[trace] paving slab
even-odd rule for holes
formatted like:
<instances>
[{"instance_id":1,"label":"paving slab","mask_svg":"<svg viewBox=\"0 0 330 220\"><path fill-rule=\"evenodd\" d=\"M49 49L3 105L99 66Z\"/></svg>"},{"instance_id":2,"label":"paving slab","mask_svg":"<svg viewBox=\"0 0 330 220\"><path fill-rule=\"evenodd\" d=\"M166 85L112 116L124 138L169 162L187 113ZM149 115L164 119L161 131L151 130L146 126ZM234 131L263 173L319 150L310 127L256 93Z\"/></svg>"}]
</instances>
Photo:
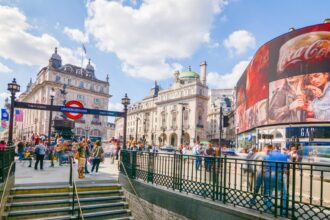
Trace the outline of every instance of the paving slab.
<instances>
[{"instance_id":1,"label":"paving slab","mask_svg":"<svg viewBox=\"0 0 330 220\"><path fill-rule=\"evenodd\" d=\"M28 161L21 161L23 162L17 160L16 163L15 180L15 184L26 184L51 183L68 183L70 174L70 164L65 164L60 167L56 161L55 163L55 167L50 167L50 161L45 159L44 164L44 170L35 170L34 165L35 161L32 162L32 167L28 167L29 163ZM77 160L73 166L73 173L75 181L78 183L98 181L102 181L107 182L107 181L116 182L118 181L118 175L119 173L117 160L112 165L109 158L105 158L104 162L100 164L99 168L98 175L85 174L85 179L78 179L77 166ZM91 171L91 164L88 164L88 170Z\"/></svg>"}]
</instances>

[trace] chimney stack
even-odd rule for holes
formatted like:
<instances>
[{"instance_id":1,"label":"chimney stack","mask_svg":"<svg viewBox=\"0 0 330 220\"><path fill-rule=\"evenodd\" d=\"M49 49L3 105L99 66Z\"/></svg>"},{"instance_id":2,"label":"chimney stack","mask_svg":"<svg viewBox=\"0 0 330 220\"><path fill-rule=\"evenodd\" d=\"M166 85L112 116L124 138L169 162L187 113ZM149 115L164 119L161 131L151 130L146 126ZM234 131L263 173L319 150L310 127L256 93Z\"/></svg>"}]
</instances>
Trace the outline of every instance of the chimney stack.
<instances>
[{"instance_id":1,"label":"chimney stack","mask_svg":"<svg viewBox=\"0 0 330 220\"><path fill-rule=\"evenodd\" d=\"M206 85L206 77L207 65L206 61L203 61L200 65L200 71L201 81L203 85Z\"/></svg>"}]
</instances>

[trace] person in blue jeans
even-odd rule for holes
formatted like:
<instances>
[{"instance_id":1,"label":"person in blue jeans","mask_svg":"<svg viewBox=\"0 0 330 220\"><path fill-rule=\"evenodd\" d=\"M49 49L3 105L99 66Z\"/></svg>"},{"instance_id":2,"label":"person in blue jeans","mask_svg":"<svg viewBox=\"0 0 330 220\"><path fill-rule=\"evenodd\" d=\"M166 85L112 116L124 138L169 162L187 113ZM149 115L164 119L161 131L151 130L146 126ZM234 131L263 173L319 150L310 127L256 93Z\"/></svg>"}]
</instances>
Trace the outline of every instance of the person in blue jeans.
<instances>
[{"instance_id":1,"label":"person in blue jeans","mask_svg":"<svg viewBox=\"0 0 330 220\"><path fill-rule=\"evenodd\" d=\"M195 163L195 167L197 171L198 170L201 164L202 160L201 155L203 155L203 150L201 146L202 145L197 144L194 149L193 152L193 154L196 156L195 161L196 159Z\"/></svg>"},{"instance_id":2,"label":"person in blue jeans","mask_svg":"<svg viewBox=\"0 0 330 220\"><path fill-rule=\"evenodd\" d=\"M273 204L272 200L274 191L277 186L277 191L281 191L281 194L278 194L277 198L282 198L281 205L281 213L286 215L287 201L287 191L285 179L285 174L287 170L288 165L284 162L289 162L289 156L283 153L279 150L272 150L264 159L265 163L264 164L265 173L264 180L264 204L266 210L271 210ZM275 182L277 178L277 183ZM268 147L271 148L271 146Z\"/></svg>"}]
</instances>

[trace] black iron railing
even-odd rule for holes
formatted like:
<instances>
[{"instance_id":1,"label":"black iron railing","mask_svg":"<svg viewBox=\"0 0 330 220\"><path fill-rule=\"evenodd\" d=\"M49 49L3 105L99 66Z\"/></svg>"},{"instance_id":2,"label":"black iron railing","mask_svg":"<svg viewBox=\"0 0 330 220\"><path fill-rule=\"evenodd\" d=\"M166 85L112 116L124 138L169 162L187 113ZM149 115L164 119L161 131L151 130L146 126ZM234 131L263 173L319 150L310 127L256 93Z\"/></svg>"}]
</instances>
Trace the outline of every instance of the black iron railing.
<instances>
[{"instance_id":1,"label":"black iron railing","mask_svg":"<svg viewBox=\"0 0 330 220\"><path fill-rule=\"evenodd\" d=\"M129 177L135 179L139 179L149 183L164 186L171 189L193 194L224 203L255 210L261 213L268 213L276 217L279 216L295 219L327 219L330 214L330 166L322 164L298 163L267 161L248 160L235 157L210 157L165 153L154 153L130 151L121 151L121 159ZM125 174L122 167L121 172Z\"/></svg>"},{"instance_id":2,"label":"black iron railing","mask_svg":"<svg viewBox=\"0 0 330 220\"><path fill-rule=\"evenodd\" d=\"M9 169L11 164L15 159L15 147L7 147L3 150L0 150L0 183L4 183L6 180L7 176L10 176L14 175L15 171L15 169L14 168L10 170L11 169ZM10 172L12 172L8 175L9 170Z\"/></svg>"}]
</instances>

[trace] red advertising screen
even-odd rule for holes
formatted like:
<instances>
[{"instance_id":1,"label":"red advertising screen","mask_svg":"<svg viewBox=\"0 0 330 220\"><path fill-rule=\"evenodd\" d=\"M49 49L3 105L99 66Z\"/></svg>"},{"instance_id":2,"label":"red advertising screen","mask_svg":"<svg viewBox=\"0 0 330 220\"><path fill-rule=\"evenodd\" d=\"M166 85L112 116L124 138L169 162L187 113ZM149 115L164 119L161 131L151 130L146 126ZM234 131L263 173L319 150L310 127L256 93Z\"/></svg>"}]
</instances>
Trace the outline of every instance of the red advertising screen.
<instances>
[{"instance_id":1,"label":"red advertising screen","mask_svg":"<svg viewBox=\"0 0 330 220\"><path fill-rule=\"evenodd\" d=\"M236 128L239 133L262 125L299 122L318 122L330 121L330 23L324 23L295 30L280 36L272 40L260 47L239 80L236 87L237 106L236 115Z\"/></svg>"}]
</instances>

